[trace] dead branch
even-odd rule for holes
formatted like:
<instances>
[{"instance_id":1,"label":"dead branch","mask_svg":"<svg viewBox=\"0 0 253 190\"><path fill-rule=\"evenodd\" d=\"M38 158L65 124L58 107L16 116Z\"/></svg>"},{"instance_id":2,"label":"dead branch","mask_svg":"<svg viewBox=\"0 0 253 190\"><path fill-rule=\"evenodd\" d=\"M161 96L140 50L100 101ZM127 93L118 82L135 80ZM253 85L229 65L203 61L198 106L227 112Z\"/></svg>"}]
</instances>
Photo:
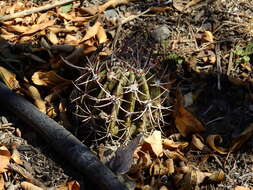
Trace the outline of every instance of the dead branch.
<instances>
[{"instance_id":1,"label":"dead branch","mask_svg":"<svg viewBox=\"0 0 253 190\"><path fill-rule=\"evenodd\" d=\"M28 125L41 135L55 150L59 154L64 158L74 167L82 173L94 184L98 186L98 189L105 190L128 190L125 186L119 182L117 178L110 169L109 169L83 144L79 140L63 127L53 120L46 115L39 111L36 107L21 96L13 92L2 83L0 81L0 105L8 109L15 114Z\"/></svg>"},{"instance_id":2,"label":"dead branch","mask_svg":"<svg viewBox=\"0 0 253 190\"><path fill-rule=\"evenodd\" d=\"M27 10L26 10L12 14L7 15L3 16L0 17L0 22L6 21L12 19L20 17L22 17L30 15L34 13L45 11L52 9L56 7L61 6L68 3L74 2L76 0L59 0L52 4L48 4L43 6L34 8Z\"/></svg>"}]
</instances>

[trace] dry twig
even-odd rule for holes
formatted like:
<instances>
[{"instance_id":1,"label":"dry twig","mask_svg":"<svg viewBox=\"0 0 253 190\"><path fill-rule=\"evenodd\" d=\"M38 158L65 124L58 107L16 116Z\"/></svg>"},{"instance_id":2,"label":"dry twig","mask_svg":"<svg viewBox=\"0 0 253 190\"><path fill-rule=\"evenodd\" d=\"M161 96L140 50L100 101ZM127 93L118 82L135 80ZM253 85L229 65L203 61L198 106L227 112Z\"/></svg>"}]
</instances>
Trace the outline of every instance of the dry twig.
<instances>
[{"instance_id":1,"label":"dry twig","mask_svg":"<svg viewBox=\"0 0 253 190\"><path fill-rule=\"evenodd\" d=\"M65 4L70 3L76 0L59 0L52 4L48 4L43 6L34 8L27 10L26 10L12 14L7 15L3 16L0 17L0 22L1 22L13 19L15 18L27 16L32 14L35 13L49 10L59 6L61 6Z\"/></svg>"}]
</instances>

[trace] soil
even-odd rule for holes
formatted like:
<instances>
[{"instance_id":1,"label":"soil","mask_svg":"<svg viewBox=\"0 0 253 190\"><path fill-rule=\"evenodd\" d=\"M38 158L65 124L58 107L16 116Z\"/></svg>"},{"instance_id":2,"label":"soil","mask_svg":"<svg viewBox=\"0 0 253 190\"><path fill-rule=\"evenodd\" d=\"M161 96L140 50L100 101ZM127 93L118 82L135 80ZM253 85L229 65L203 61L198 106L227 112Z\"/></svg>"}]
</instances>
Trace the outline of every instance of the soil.
<instances>
[{"instance_id":1,"label":"soil","mask_svg":"<svg viewBox=\"0 0 253 190\"><path fill-rule=\"evenodd\" d=\"M253 39L253 6L251 0L233 0L229 1L219 0L212 0L200 1L185 10L181 10L183 1L159 1L148 0L144 1L135 1L112 9L119 15L123 15L129 12L139 14L149 8L158 8L146 14L124 24L118 34L112 34L110 26L106 30L110 33L114 46L115 56L125 60L132 59L142 62L150 61L149 63L167 71L175 80L172 89L172 95L179 81L184 95L190 93L194 98L194 103L185 108L194 113L205 125L208 131L203 135L218 134L222 136L223 140L222 146L226 147L237 136L253 121L253 59L251 54L249 63L240 61L240 56L235 53L236 47L246 47ZM58 157L50 147L34 132L30 129L5 108L0 107L1 121L10 125L6 128L0 126L0 144L5 144L8 148L15 143L23 161L25 161L25 167L33 176L47 187L54 187L66 181L73 179L78 180L82 185L85 181L80 174L64 162L64 158ZM226 180L215 184L205 183L199 187L204 190L227 190L235 188L236 186L253 187L253 139L251 138L237 152L226 155L222 155L215 153L206 153L196 150L189 150L186 155L188 162L202 171L211 172L221 169L225 172ZM209 40L203 40L205 31L211 31L215 41ZM83 6L102 3L96 0L84 2ZM14 184L21 179L20 175L14 177ZM165 37L162 31L156 29L165 26ZM171 53L180 56L175 59L170 57ZM183 63L178 61L183 57ZM214 54L215 61L211 60ZM161 9L165 6L167 10ZM94 53L90 58L94 57Z\"/></svg>"}]
</instances>

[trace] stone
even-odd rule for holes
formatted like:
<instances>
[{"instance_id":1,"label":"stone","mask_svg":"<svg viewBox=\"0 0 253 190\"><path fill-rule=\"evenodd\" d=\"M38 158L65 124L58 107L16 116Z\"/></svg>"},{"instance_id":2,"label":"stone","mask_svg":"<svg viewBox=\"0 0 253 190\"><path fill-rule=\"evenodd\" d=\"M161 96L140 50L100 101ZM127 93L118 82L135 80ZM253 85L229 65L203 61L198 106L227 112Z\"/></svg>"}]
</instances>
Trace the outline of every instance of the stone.
<instances>
[{"instance_id":1,"label":"stone","mask_svg":"<svg viewBox=\"0 0 253 190\"><path fill-rule=\"evenodd\" d=\"M151 33L151 37L157 42L161 42L169 38L170 36L171 31L170 30L168 26L167 25L163 25L158 27Z\"/></svg>"},{"instance_id":2,"label":"stone","mask_svg":"<svg viewBox=\"0 0 253 190\"><path fill-rule=\"evenodd\" d=\"M104 13L106 20L111 23L116 24L118 19L120 18L119 15L116 10L112 9L108 9L110 10L106 10Z\"/></svg>"}]
</instances>

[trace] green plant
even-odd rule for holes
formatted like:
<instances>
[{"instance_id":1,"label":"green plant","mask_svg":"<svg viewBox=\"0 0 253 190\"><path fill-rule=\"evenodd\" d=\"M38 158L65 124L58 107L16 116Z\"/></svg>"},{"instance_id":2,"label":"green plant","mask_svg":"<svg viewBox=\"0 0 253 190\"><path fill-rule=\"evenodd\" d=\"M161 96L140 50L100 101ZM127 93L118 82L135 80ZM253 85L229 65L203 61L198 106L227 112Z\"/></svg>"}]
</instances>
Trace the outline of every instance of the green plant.
<instances>
[{"instance_id":1,"label":"green plant","mask_svg":"<svg viewBox=\"0 0 253 190\"><path fill-rule=\"evenodd\" d=\"M92 126L92 128L96 134L100 134L102 138L107 137L121 139L129 139L131 136L141 132L151 132L154 128L166 125L165 119L165 114L169 114L170 108L167 101L169 90L165 87L168 86L168 81L164 81L160 75L154 70L148 66L144 67L143 68L136 64L129 64L122 62L120 63L108 64L98 63L93 65L91 64L85 68L83 73L75 82L76 87L72 96L72 102L75 106L74 114L83 126Z\"/></svg>"},{"instance_id":2,"label":"green plant","mask_svg":"<svg viewBox=\"0 0 253 190\"><path fill-rule=\"evenodd\" d=\"M236 59L236 63L240 64L241 63L250 62L252 54L253 54L253 42L251 42L247 44L245 48L240 47L236 47L236 48L233 52L239 57Z\"/></svg>"}]
</instances>

